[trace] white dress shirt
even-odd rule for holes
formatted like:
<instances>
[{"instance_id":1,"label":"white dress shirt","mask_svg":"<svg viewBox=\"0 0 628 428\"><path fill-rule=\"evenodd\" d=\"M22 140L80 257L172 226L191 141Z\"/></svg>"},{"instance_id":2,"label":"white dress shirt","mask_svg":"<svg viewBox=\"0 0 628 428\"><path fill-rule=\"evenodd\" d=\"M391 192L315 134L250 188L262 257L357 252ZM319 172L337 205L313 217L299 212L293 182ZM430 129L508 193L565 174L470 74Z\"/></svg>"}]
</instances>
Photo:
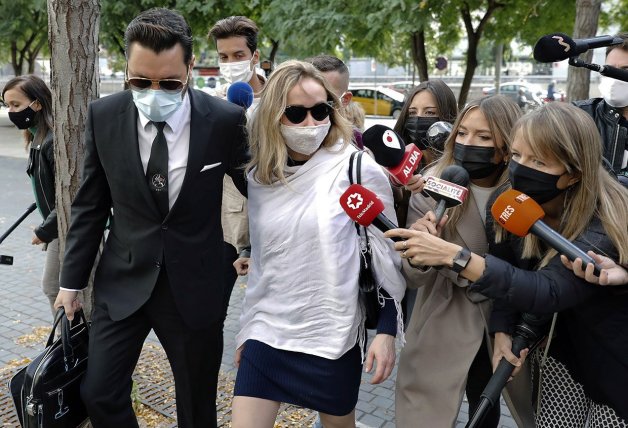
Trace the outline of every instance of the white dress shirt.
<instances>
[{"instance_id":1,"label":"white dress shirt","mask_svg":"<svg viewBox=\"0 0 628 428\"><path fill-rule=\"evenodd\" d=\"M189 150L191 107L189 98L186 92L181 106L165 121L164 133L168 147L168 182L169 208L172 208L179 194L184 178L186 170ZM140 156L144 172L146 172L153 142L157 134L157 127L139 111L137 126L139 149Z\"/></svg>"}]
</instances>

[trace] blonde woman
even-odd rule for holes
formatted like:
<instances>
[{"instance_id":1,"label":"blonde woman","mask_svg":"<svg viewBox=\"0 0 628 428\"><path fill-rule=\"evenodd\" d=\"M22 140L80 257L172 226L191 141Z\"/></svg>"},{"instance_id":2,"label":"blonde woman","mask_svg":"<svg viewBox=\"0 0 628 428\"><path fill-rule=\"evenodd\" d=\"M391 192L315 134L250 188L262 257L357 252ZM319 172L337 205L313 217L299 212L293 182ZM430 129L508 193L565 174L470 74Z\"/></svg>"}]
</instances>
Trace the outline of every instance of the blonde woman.
<instances>
[{"instance_id":1,"label":"blonde woman","mask_svg":"<svg viewBox=\"0 0 628 428\"><path fill-rule=\"evenodd\" d=\"M349 185L349 156L357 150L350 144L352 134L351 125L332 106L339 103L325 79L311 64L289 60L274 71L263 90L258 109L250 128L251 162L248 167L249 220L252 249L252 263L240 321L242 329L237 336L236 362L239 366L234 393L232 427L273 427L280 403L286 402L319 411L324 427L353 427L364 353L366 360L365 370L370 371L376 360L376 369L371 383L383 382L390 374L395 362L394 338L398 330L397 311L405 286L400 271L400 259L389 240L384 239L380 231L372 230L373 267L379 280L384 301L377 334L365 354L364 349L364 316L358 302L358 286L360 247L356 228L339 204L339 198ZM364 155L361 168L363 185L376 192L387 206L386 215L393 218L392 197L386 174L370 157Z\"/></svg>"},{"instance_id":2,"label":"blonde woman","mask_svg":"<svg viewBox=\"0 0 628 428\"><path fill-rule=\"evenodd\" d=\"M492 323L496 329L494 364L504 356L514 365L522 364L510 351L513 322L517 320L505 305L517 310L537 314L558 313L546 359L537 351L534 359L541 360L542 368L536 426L543 427L566 426L627 427L628 401L625 391L628 380L628 329L628 295L624 288L593 286L562 265L559 254L532 235L521 238L512 237L496 224L495 229L496 243L485 258L474 251L459 276L474 282L469 289L500 301L500 311L493 313ZM545 213L544 222L584 251L593 250L621 263L628 261L628 192L602 166L600 137L590 117L576 107L562 103L550 103L520 119L513 129L512 158L509 165L509 179L513 188L526 194L540 204ZM412 264L429 266L438 265L452 266L453 260L463 247L423 232L397 229L385 235L406 238L405 244L397 243L398 249L407 248L404 255ZM507 252L515 254L507 261L502 259Z\"/></svg>"},{"instance_id":3,"label":"blonde woman","mask_svg":"<svg viewBox=\"0 0 628 428\"><path fill-rule=\"evenodd\" d=\"M396 415L398 426L450 427L455 425L464 394L468 397L470 415L479 402L481 392L492 374L489 332L487 327L491 306L490 299L470 290L468 281L449 268L420 270L404 262L404 272L409 288L419 288L406 333L407 344L401 352L396 387ZM479 254L486 253L488 245L484 228L486 207L490 194L507 179L507 165L510 155L510 130L520 115L519 107L505 96L496 96L471 102L458 116L441 158L424 172L424 176L440 176L447 167L458 164L470 175L469 196L462 205L449 210L449 219L444 228L433 224L435 201L418 193L411 197L406 225L414 229L441 235L444 239L468 248ZM499 421L500 411L499 406L485 420L483 427L496 427ZM521 419L513 409L513 414L521 423Z\"/></svg>"}]
</instances>

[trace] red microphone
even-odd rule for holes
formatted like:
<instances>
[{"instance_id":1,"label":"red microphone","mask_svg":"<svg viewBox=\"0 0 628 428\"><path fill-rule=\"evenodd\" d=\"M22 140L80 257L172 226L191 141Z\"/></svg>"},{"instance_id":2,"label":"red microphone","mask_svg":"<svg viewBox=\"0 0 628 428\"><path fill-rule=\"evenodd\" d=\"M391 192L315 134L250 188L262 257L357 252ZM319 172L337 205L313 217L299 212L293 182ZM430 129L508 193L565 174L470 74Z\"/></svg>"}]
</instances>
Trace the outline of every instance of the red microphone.
<instances>
[{"instance_id":1,"label":"red microphone","mask_svg":"<svg viewBox=\"0 0 628 428\"><path fill-rule=\"evenodd\" d=\"M593 263L595 267L595 273L598 277L601 269L590 256L550 227L541 220L545 214L541 206L528 196L514 189L510 189L499 196L491 208L492 217L506 230L518 236L523 237L530 233L538 237L548 245L567 257L572 262L577 258L581 258L585 270L588 263Z\"/></svg>"},{"instance_id":2,"label":"red microphone","mask_svg":"<svg viewBox=\"0 0 628 428\"><path fill-rule=\"evenodd\" d=\"M384 209L384 205L375 193L358 184L352 184L341 196L339 201L342 207L352 220L365 227L373 225L383 232L396 228L398 227L383 214ZM403 239L395 237L396 238L390 238L397 242Z\"/></svg>"},{"instance_id":3,"label":"red microphone","mask_svg":"<svg viewBox=\"0 0 628 428\"><path fill-rule=\"evenodd\" d=\"M438 202L434 211L436 218L436 225L440 222L447 208L462 204L466 199L468 195L468 190L466 187L470 180L468 172L462 167L455 165L450 165L444 169L441 178L430 176L426 178L424 190L431 197Z\"/></svg>"},{"instance_id":4,"label":"red microphone","mask_svg":"<svg viewBox=\"0 0 628 428\"><path fill-rule=\"evenodd\" d=\"M406 185L419 166L422 156L422 152L413 144L405 145L400 136L393 130L383 125L374 125L363 133L363 144L370 149L376 162L387 169L394 181L402 185Z\"/></svg>"}]
</instances>

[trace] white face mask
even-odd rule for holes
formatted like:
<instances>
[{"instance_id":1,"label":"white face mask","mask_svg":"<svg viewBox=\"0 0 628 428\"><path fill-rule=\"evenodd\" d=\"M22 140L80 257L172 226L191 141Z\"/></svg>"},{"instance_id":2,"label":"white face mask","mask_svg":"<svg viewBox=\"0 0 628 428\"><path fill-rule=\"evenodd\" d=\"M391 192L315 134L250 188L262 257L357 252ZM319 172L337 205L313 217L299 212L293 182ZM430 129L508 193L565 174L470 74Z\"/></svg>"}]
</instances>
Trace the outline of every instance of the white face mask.
<instances>
[{"instance_id":1,"label":"white face mask","mask_svg":"<svg viewBox=\"0 0 628 428\"><path fill-rule=\"evenodd\" d=\"M308 156L314 153L320 146L327 135L331 125L331 121L325 124L314 126L288 126L281 123L281 132L288 147L295 152Z\"/></svg>"},{"instance_id":2,"label":"white face mask","mask_svg":"<svg viewBox=\"0 0 628 428\"><path fill-rule=\"evenodd\" d=\"M228 83L243 82L249 82L253 75L254 71L251 67L252 62L253 58L249 59L251 60L247 60L238 62L222 63L224 62L219 63L220 71L221 74L225 79Z\"/></svg>"},{"instance_id":3,"label":"white face mask","mask_svg":"<svg viewBox=\"0 0 628 428\"><path fill-rule=\"evenodd\" d=\"M628 82L624 82L619 80L604 76L602 76L600 80L599 87L600 92L605 101L612 107L620 108L628 106Z\"/></svg>"},{"instance_id":4,"label":"white face mask","mask_svg":"<svg viewBox=\"0 0 628 428\"><path fill-rule=\"evenodd\" d=\"M162 122L168 119L181 105L183 100L183 96L182 92L169 93L162 90L145 89L140 91L132 90L133 101L138 109L150 120L154 122Z\"/></svg>"}]
</instances>

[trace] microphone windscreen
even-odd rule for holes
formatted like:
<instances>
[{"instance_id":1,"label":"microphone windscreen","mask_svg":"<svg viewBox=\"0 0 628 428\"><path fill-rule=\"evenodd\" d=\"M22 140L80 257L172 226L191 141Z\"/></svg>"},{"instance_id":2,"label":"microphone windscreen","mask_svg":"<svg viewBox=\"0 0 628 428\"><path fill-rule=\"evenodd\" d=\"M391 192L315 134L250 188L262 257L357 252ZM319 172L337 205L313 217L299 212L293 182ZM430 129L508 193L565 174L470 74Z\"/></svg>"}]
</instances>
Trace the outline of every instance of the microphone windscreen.
<instances>
[{"instance_id":1,"label":"microphone windscreen","mask_svg":"<svg viewBox=\"0 0 628 428\"><path fill-rule=\"evenodd\" d=\"M365 147L369 148L372 152L376 162L380 165L389 168L395 167L401 163L405 153L405 144L399 135L392 129L383 125L374 125L363 133L362 140Z\"/></svg>"},{"instance_id":2,"label":"microphone windscreen","mask_svg":"<svg viewBox=\"0 0 628 428\"><path fill-rule=\"evenodd\" d=\"M375 193L358 184L353 184L340 196L340 203L342 207L352 220L365 227L369 226L373 222L376 217L384 211L384 205Z\"/></svg>"},{"instance_id":3,"label":"microphone windscreen","mask_svg":"<svg viewBox=\"0 0 628 428\"><path fill-rule=\"evenodd\" d=\"M535 202L532 198L514 189L509 189L498 197L491 208L491 212L494 219L505 229L515 235L522 237L528 234L530 229L536 222L544 217L544 212L540 205Z\"/></svg>"},{"instance_id":4,"label":"microphone windscreen","mask_svg":"<svg viewBox=\"0 0 628 428\"><path fill-rule=\"evenodd\" d=\"M576 51L576 44L571 37L563 33L554 33L554 34L543 36L537 42L534 47L533 55L535 60L546 63L561 61L569 58L578 54Z\"/></svg>"},{"instance_id":5,"label":"microphone windscreen","mask_svg":"<svg viewBox=\"0 0 628 428\"><path fill-rule=\"evenodd\" d=\"M458 165L450 165L445 168L442 173L440 178L463 187L468 187L470 179L468 172L462 167Z\"/></svg>"},{"instance_id":6,"label":"microphone windscreen","mask_svg":"<svg viewBox=\"0 0 628 428\"><path fill-rule=\"evenodd\" d=\"M254 97L253 89L248 83L244 82L235 82L228 87L227 94L227 100L230 102L240 106L247 110L252 104Z\"/></svg>"},{"instance_id":7,"label":"microphone windscreen","mask_svg":"<svg viewBox=\"0 0 628 428\"><path fill-rule=\"evenodd\" d=\"M452 124L448 122L444 121L438 121L431 125L428 129L426 135L427 142L429 147L440 152L444 151L444 145L447 139L451 133L453 128Z\"/></svg>"}]
</instances>

